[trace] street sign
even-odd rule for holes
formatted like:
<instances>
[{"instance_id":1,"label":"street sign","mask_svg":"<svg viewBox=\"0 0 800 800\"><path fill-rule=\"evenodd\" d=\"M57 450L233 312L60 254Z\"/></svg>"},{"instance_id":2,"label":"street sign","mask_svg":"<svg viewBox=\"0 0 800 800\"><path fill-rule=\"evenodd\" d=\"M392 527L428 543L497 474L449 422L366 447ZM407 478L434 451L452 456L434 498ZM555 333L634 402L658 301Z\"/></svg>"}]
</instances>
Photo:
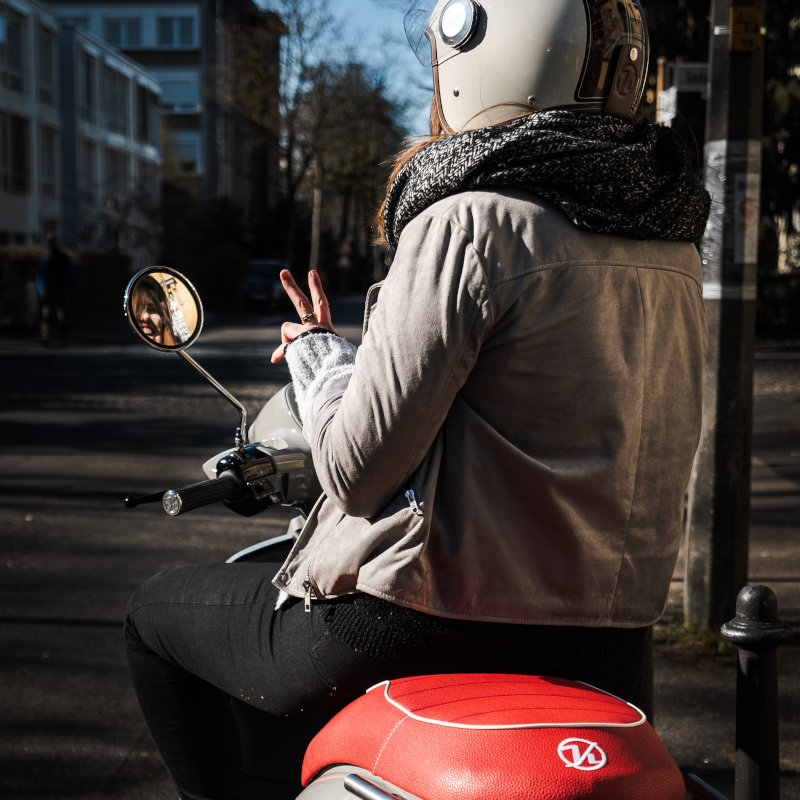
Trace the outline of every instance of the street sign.
<instances>
[{"instance_id":1,"label":"street sign","mask_svg":"<svg viewBox=\"0 0 800 800\"><path fill-rule=\"evenodd\" d=\"M753 51L761 48L762 38L762 8L754 6L733 6L730 10L730 20L729 49L735 51Z\"/></svg>"},{"instance_id":2,"label":"street sign","mask_svg":"<svg viewBox=\"0 0 800 800\"><path fill-rule=\"evenodd\" d=\"M668 87L676 87L678 92L698 92L705 95L707 91L708 75L708 64L704 62L672 62L666 64L666 80Z\"/></svg>"}]
</instances>

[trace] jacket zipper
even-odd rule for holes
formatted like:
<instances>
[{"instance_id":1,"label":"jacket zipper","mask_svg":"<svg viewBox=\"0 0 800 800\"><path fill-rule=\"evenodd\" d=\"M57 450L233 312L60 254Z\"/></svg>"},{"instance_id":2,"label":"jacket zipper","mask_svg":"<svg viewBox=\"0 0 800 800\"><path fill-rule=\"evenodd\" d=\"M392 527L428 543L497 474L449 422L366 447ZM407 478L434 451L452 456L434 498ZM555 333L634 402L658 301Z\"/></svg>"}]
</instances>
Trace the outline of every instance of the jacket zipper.
<instances>
[{"instance_id":1,"label":"jacket zipper","mask_svg":"<svg viewBox=\"0 0 800 800\"><path fill-rule=\"evenodd\" d=\"M308 571L306 580L302 584L305 590L304 599L304 611L310 614L312 601L317 598L316 592L310 577L310 571Z\"/></svg>"},{"instance_id":2,"label":"jacket zipper","mask_svg":"<svg viewBox=\"0 0 800 800\"><path fill-rule=\"evenodd\" d=\"M413 513L419 516L423 516L421 509L417 501L415 493L413 489L410 489L405 492L405 496Z\"/></svg>"}]
</instances>

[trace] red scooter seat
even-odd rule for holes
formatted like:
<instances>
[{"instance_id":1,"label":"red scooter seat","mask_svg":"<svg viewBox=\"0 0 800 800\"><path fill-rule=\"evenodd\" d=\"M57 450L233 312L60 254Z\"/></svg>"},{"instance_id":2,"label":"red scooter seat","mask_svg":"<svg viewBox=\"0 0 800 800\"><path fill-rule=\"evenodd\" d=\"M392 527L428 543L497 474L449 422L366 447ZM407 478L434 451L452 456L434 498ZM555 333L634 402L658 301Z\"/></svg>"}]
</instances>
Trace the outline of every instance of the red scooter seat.
<instances>
[{"instance_id":1,"label":"red scooter seat","mask_svg":"<svg viewBox=\"0 0 800 800\"><path fill-rule=\"evenodd\" d=\"M311 742L304 758L302 777L304 787L329 766L347 764L359 767L425 800L552 800L584 798L602 800L685 800L686 794L681 774L641 710L603 691L581 683L556 678L494 674L457 674L413 677L380 683L337 714Z\"/></svg>"}]
</instances>

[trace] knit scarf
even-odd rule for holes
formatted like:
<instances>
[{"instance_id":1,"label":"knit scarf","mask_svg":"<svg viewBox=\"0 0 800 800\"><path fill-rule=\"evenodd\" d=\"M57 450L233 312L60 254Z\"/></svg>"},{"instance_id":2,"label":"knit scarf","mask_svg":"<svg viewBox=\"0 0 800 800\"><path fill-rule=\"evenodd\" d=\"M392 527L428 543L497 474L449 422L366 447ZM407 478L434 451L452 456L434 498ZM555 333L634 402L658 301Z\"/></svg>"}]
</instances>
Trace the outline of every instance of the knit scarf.
<instances>
[{"instance_id":1,"label":"knit scarf","mask_svg":"<svg viewBox=\"0 0 800 800\"><path fill-rule=\"evenodd\" d=\"M697 242L703 234L711 200L694 173L682 142L671 129L644 121L632 124L611 116L558 110L532 114L511 122L446 136L426 146L404 165L388 190L384 219L387 241L395 250L401 233L407 223L436 200L462 191L482 189L524 189L556 206L581 229L601 233L610 233L636 239L664 239Z\"/></svg>"}]
</instances>

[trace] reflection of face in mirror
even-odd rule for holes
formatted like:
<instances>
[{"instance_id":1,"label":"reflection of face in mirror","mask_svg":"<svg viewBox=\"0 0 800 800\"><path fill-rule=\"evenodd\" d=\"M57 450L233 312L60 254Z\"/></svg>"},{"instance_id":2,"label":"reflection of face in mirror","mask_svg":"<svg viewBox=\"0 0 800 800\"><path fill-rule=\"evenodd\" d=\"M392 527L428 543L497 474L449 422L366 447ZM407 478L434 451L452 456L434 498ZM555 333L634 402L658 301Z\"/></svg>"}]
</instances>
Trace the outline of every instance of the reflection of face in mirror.
<instances>
[{"instance_id":1,"label":"reflection of face in mirror","mask_svg":"<svg viewBox=\"0 0 800 800\"><path fill-rule=\"evenodd\" d=\"M160 348L178 348L190 344L199 332L202 312L198 297L188 282L165 268L152 268L140 274L129 289L128 316L140 334L153 345Z\"/></svg>"},{"instance_id":2,"label":"reflection of face in mirror","mask_svg":"<svg viewBox=\"0 0 800 800\"><path fill-rule=\"evenodd\" d=\"M139 280L133 290L132 301L133 318L141 333L148 339L157 344L168 346L174 346L176 342L168 297L161 283L149 274Z\"/></svg>"}]
</instances>

